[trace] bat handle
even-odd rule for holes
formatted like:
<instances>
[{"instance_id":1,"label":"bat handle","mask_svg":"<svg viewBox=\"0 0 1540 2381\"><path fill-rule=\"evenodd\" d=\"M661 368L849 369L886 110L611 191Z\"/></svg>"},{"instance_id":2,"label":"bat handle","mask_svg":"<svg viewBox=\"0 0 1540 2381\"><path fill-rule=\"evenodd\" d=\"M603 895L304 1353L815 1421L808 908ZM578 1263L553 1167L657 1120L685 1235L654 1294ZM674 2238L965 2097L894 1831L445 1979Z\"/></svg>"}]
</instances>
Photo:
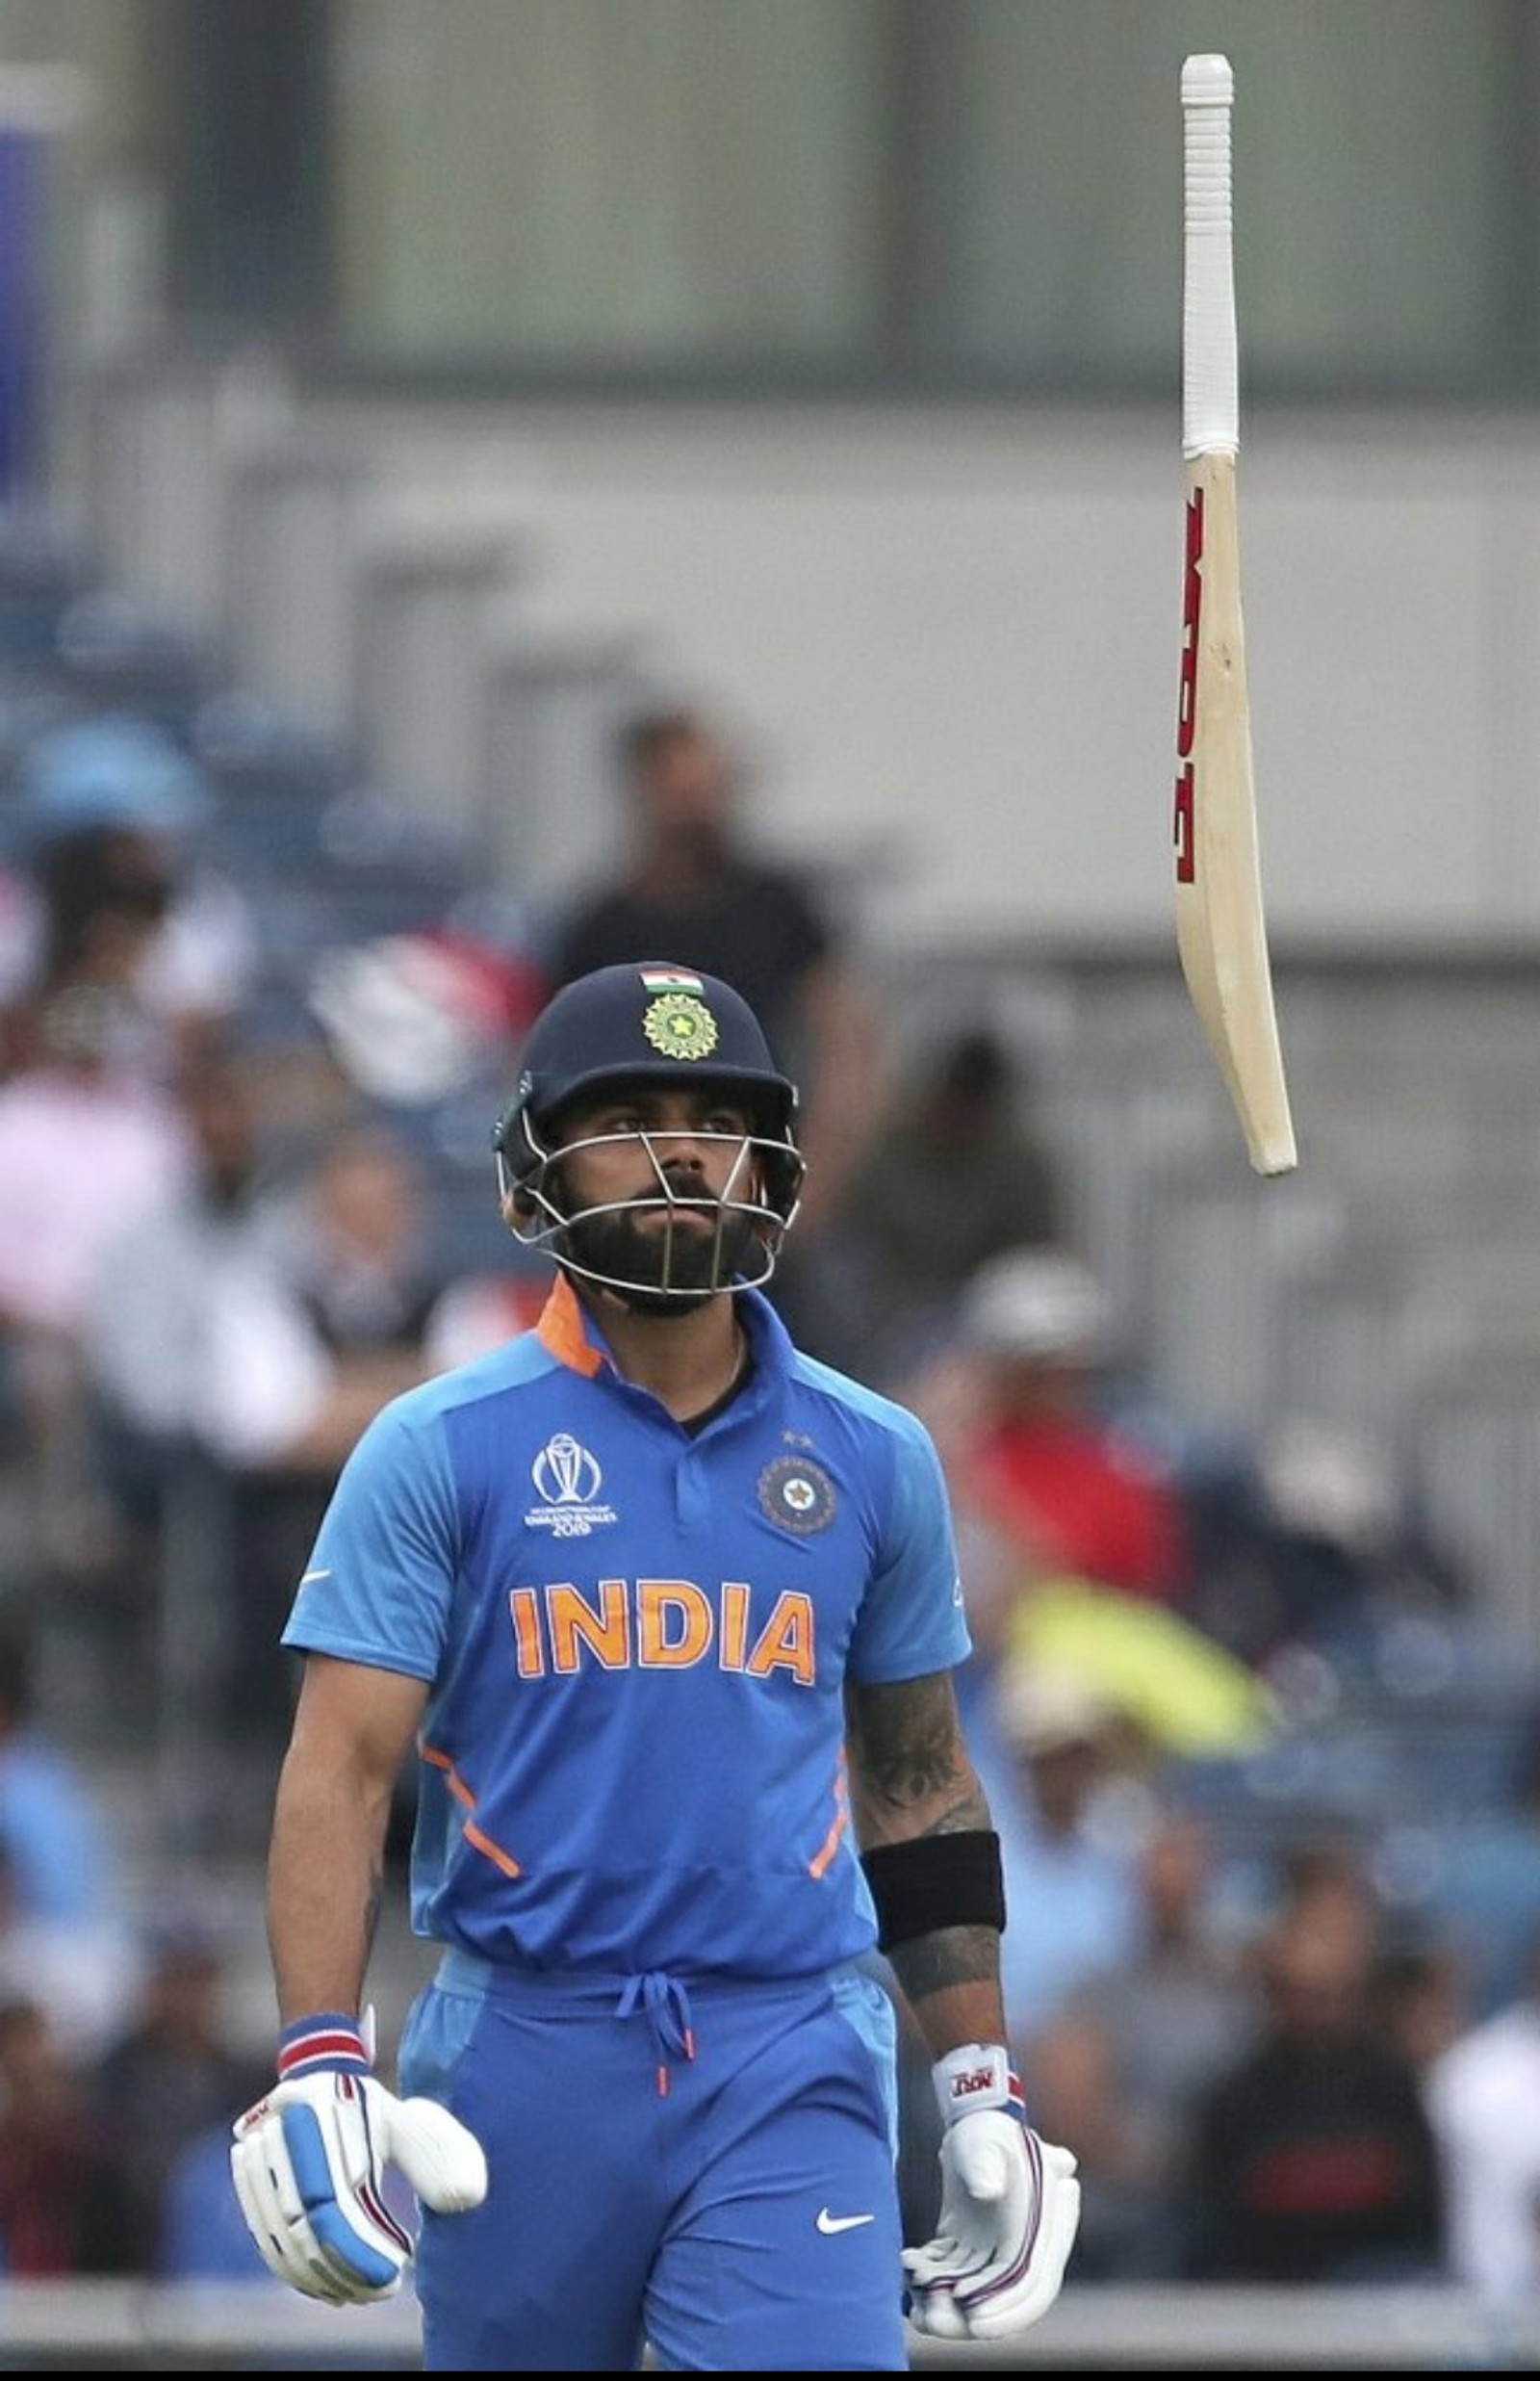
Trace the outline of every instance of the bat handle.
<instances>
[{"instance_id":1,"label":"bat handle","mask_svg":"<svg viewBox=\"0 0 1540 2381\"><path fill-rule=\"evenodd\" d=\"M1239 375L1233 256L1231 125L1235 82L1226 57L1198 54L1185 61L1180 84L1184 121L1184 275L1182 399L1184 453L1189 459L1213 451L1239 450Z\"/></svg>"}]
</instances>

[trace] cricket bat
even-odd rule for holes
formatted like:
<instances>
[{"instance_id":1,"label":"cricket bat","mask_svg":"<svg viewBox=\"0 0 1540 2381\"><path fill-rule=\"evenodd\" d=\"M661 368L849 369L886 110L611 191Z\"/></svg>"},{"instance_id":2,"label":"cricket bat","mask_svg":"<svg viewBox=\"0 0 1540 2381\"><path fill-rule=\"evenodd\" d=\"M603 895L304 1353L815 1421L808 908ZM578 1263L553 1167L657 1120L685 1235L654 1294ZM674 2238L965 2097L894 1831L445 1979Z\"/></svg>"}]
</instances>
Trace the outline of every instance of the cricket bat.
<instances>
[{"instance_id":1,"label":"cricket bat","mask_svg":"<svg viewBox=\"0 0 1540 2381\"><path fill-rule=\"evenodd\" d=\"M1294 1169L1296 1151L1275 1014L1261 886L1238 531L1239 372L1232 238L1231 125L1235 83L1227 58L1206 54L1188 57L1180 78L1184 126L1184 269L1182 344L1182 435L1187 493L1174 832L1177 941L1185 982L1240 1119L1252 1167L1266 1177Z\"/></svg>"}]
</instances>

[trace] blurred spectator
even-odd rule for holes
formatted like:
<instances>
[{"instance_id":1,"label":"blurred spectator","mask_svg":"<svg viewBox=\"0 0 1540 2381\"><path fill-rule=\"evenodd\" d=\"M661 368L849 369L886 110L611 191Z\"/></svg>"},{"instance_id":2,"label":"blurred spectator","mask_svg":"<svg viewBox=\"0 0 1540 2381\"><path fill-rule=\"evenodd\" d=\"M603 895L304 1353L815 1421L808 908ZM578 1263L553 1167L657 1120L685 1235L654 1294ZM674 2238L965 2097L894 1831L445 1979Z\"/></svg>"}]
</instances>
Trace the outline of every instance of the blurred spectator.
<instances>
[{"instance_id":1,"label":"blurred spectator","mask_svg":"<svg viewBox=\"0 0 1540 2381\"><path fill-rule=\"evenodd\" d=\"M115 993L108 1058L116 1073L170 1082L184 1060L237 1016L256 978L257 938L246 901L236 886L207 865L198 851L197 836L212 800L194 764L164 730L132 715L106 714L53 726L22 754L13 814L20 844L0 909L0 1002L9 1012L13 1053L25 1057L27 1020L41 992L87 980Z\"/></svg>"},{"instance_id":2,"label":"blurred spectator","mask_svg":"<svg viewBox=\"0 0 1540 2381\"><path fill-rule=\"evenodd\" d=\"M46 2007L64 2052L73 2061L87 2063L99 2055L121 2021L121 2013L140 1978L130 1927L109 1917L65 1919L28 1909L17 1888L16 1866L0 1834L0 2001L35 1997Z\"/></svg>"},{"instance_id":3,"label":"blurred spectator","mask_svg":"<svg viewBox=\"0 0 1540 2381\"><path fill-rule=\"evenodd\" d=\"M542 978L530 955L453 918L361 940L347 936L346 906L340 904L339 940L321 949L310 971L305 997L343 1074L366 1099L392 1106L432 1108L484 1083L495 1107L506 1096L520 1044L540 1003Z\"/></svg>"},{"instance_id":4,"label":"blurred spectator","mask_svg":"<svg viewBox=\"0 0 1540 2381\"><path fill-rule=\"evenodd\" d=\"M816 1291L807 1260L882 1110L886 1053L874 997L835 926L797 873L756 855L743 838L738 812L744 778L738 758L711 721L686 707L639 715L623 732L620 756L629 812L629 850L621 875L577 901L557 929L549 962L552 989L594 968L630 962L668 961L717 975L740 992L758 1014L778 1062L803 1092L799 1137L809 1165L799 1225L776 1277L777 1302L797 1307L798 1329L814 1353L821 1353Z\"/></svg>"},{"instance_id":5,"label":"blurred spectator","mask_svg":"<svg viewBox=\"0 0 1540 2381\"><path fill-rule=\"evenodd\" d=\"M82 1345L103 1248L188 1179L192 1159L185 1118L170 1093L116 1073L111 1055L113 998L103 988L79 983L55 990L38 1009L35 1054L0 1086L0 1359L23 1508L21 1560L43 1578L84 1583L99 1576L113 1555L108 1517L92 1480Z\"/></svg>"},{"instance_id":6,"label":"blurred spectator","mask_svg":"<svg viewBox=\"0 0 1540 2381\"><path fill-rule=\"evenodd\" d=\"M543 1261L538 1271L520 1269L517 1246L513 1244L507 1272L470 1274L449 1282L433 1309L424 1335L424 1364L434 1374L475 1359L522 1331L536 1327L549 1293L551 1276Z\"/></svg>"},{"instance_id":7,"label":"blurred spectator","mask_svg":"<svg viewBox=\"0 0 1540 2381\"><path fill-rule=\"evenodd\" d=\"M1242 1449L1230 1462L1193 1467L1185 1479L1184 1500L1192 1546L1191 1578L1183 1608L1219 1642L1258 1667L1288 1647L1310 1644L1340 1666L1372 1666L1388 1626L1408 1618L1446 1618L1466 1605L1466 1584L1456 1564L1422 1525L1385 1453L1352 1433L1296 1415L1271 1426L1254 1449Z\"/></svg>"},{"instance_id":8,"label":"blurred spectator","mask_svg":"<svg viewBox=\"0 0 1540 2381\"><path fill-rule=\"evenodd\" d=\"M1255 1751L1270 1739L1278 1718L1275 1694L1257 1673L1168 1600L1040 1566L1045 1557L1036 1536L1024 1541L1013 1501L999 1494L984 1467L989 1433L1000 1417L989 1401L990 1361L962 1334L895 1391L930 1428L951 1488L955 1530L974 1649L957 1680L970 1728L988 1739L993 1731L990 1687L1001 1662L1014 1656L1056 1672L1071 1672L1114 1706L1158 1755L1232 1757ZM1162 1522L1178 1493L1179 1471L1148 1451L1142 1430L1123 1424L1118 1403L1103 1391L1093 1399L1082 1392L1120 1468L1129 1462Z\"/></svg>"},{"instance_id":9,"label":"blurred spectator","mask_svg":"<svg viewBox=\"0 0 1540 2381\"><path fill-rule=\"evenodd\" d=\"M210 1588L224 1612L216 1699L227 1749L270 1753L287 1727L295 1675L277 1635L336 1474L366 1423L390 1397L426 1376L425 1333L445 1286L430 1257L428 1187L418 1155L383 1123L358 1120L326 1138L297 1179L265 1181L250 1075L238 1066L205 1074L192 1105L201 1146L198 1184L149 1219L144 1234L155 1271L133 1234L111 1250L101 1279L119 1275L124 1287L101 1298L90 1339L93 1373L114 1474L198 1500L217 1531L209 1557Z\"/></svg>"},{"instance_id":10,"label":"blurred spectator","mask_svg":"<svg viewBox=\"0 0 1540 2381\"><path fill-rule=\"evenodd\" d=\"M186 1916L161 1924L150 1930L141 1986L127 2026L121 2023L89 2077L107 2145L124 2184L134 2245L133 2262L144 2273L165 2269L171 2251L172 2187L183 2153L212 2127L222 2128L227 2150L222 2185L228 2185L228 2126L232 2115L259 2096L270 2080L270 2067L236 2045L225 2019L226 1952L213 1927Z\"/></svg>"},{"instance_id":11,"label":"blurred spectator","mask_svg":"<svg viewBox=\"0 0 1540 2381\"><path fill-rule=\"evenodd\" d=\"M1445 2170L1448 2261L1454 2279L1495 2300L1506 2302L1540 2297L1540 1927L1532 1934L1523 1980L1512 1999L1462 2033L1432 2060L1426 2079L1427 2099Z\"/></svg>"},{"instance_id":12,"label":"blurred spectator","mask_svg":"<svg viewBox=\"0 0 1540 2381\"><path fill-rule=\"evenodd\" d=\"M1387 1947L1381 1907L1371 1873L1372 1838L1338 1819L1300 1816L1283 1841L1233 1851L1224 1875L1225 1923L1234 1939L1247 1943L1254 1954L1287 1918L1362 1935L1372 1948L1369 1994L1372 2002ZM1376 2023L1384 2012L1374 2001Z\"/></svg>"},{"instance_id":13,"label":"blurred spectator","mask_svg":"<svg viewBox=\"0 0 1540 2381\"><path fill-rule=\"evenodd\" d=\"M1446 1823L1435 1840L1437 1867L1425 1898L1425 1915L1445 1933L1463 1962L1470 2015L1479 2020L1512 2005L1529 1986L1532 1944L1540 1932L1540 1709L1531 1709L1518 1733L1506 1790L1488 1806Z\"/></svg>"},{"instance_id":14,"label":"blurred spectator","mask_svg":"<svg viewBox=\"0 0 1540 2381\"><path fill-rule=\"evenodd\" d=\"M1029 1661L1084 1677L1143 1733L1155 1753L1184 1758L1233 1760L1260 1751L1277 1733L1283 1704L1268 1683L1179 1613L1161 1603L1070 1578L1031 1580L1015 1593L1004 1641L1004 1647Z\"/></svg>"},{"instance_id":15,"label":"blurred spectator","mask_svg":"<svg viewBox=\"0 0 1540 2381\"><path fill-rule=\"evenodd\" d=\"M385 1393L408 1385L416 1373L424 1332L445 1285L432 1252L429 1182L418 1152L387 1123L366 1118L329 1136L298 1189L269 1203L262 1237L332 1356L378 1357Z\"/></svg>"},{"instance_id":16,"label":"blurred spectator","mask_svg":"<svg viewBox=\"0 0 1540 2381\"><path fill-rule=\"evenodd\" d=\"M29 1636L19 1624L0 1627L0 1837L6 1849L13 1906L22 1917L63 1926L95 1927L114 1916L112 1853L105 1812L98 1807L76 1761L38 1716L36 1699L35 1652Z\"/></svg>"},{"instance_id":17,"label":"blurred spectator","mask_svg":"<svg viewBox=\"0 0 1540 2381\"><path fill-rule=\"evenodd\" d=\"M30 1061L0 1084L0 1311L30 1326L74 1334L90 1289L96 1255L108 1235L188 1173L190 1151L178 1097L119 1074L111 1059L112 996L93 987L78 984L58 988L38 1009Z\"/></svg>"},{"instance_id":18,"label":"blurred spectator","mask_svg":"<svg viewBox=\"0 0 1540 2381\"><path fill-rule=\"evenodd\" d=\"M1140 1779L1145 1753L1112 1704L1077 1676L1018 1660L1002 1666L992 1702L1004 1765L996 1771L986 1741L980 1744L979 1762L1000 1833L1008 1906L1030 1917L1008 1930L1002 1944L1002 1978L1012 2042L1019 2059L1029 2059L1037 2033L1090 1980L1132 1954L1142 1916L1139 1863L1153 1807Z\"/></svg>"},{"instance_id":19,"label":"blurred spectator","mask_svg":"<svg viewBox=\"0 0 1540 2381\"><path fill-rule=\"evenodd\" d=\"M1436 2279L1442 2270L1443 2206L1439 2157L1418 2075L1403 2050L1376 2030L1373 1984L1380 1944L1373 1897L1338 1867L1319 1869L1264 1935L1256 1953L1265 2013L1258 2041L1202 2093L1194 2111L1191 2200L1193 2221L1192 2278L1216 2281L1348 2283Z\"/></svg>"},{"instance_id":20,"label":"blurred spectator","mask_svg":"<svg viewBox=\"0 0 1540 2381\"><path fill-rule=\"evenodd\" d=\"M71 2061L44 2006L33 1998L17 1998L0 2005L0 2268L9 2280L132 2273L135 2245L125 2188L107 2147L79 2068Z\"/></svg>"},{"instance_id":21,"label":"blurred spectator","mask_svg":"<svg viewBox=\"0 0 1540 2381\"><path fill-rule=\"evenodd\" d=\"M1176 1602L1187 1584L1189 1552L1178 1476L1142 1433L1122 1420L1110 1302L1092 1269L1067 1249L1028 1245L990 1258L970 1277L961 1297L956 1346L905 1390L906 1400L934 1422L962 1532L979 1560L967 1569L970 1621L984 1661L992 1661L1010 1632L1012 1612L1034 1581L1072 1579L1135 1596Z\"/></svg>"},{"instance_id":22,"label":"blurred spectator","mask_svg":"<svg viewBox=\"0 0 1540 2381\"><path fill-rule=\"evenodd\" d=\"M142 1453L178 1440L212 1390L205 1343L208 1292L229 1262L257 1245L265 1196L278 1180L265 1140L260 1074L239 1049L214 1049L187 1069L182 1082L182 1109L191 1147L188 1173L125 1229L115 1227L95 1270L84 1332L90 1377L107 1421L142 1446L137 1465L124 1449L114 1456L114 1473L125 1481L143 1470L152 1483L159 1465Z\"/></svg>"},{"instance_id":23,"label":"blurred spectator","mask_svg":"<svg viewBox=\"0 0 1540 2381\"><path fill-rule=\"evenodd\" d=\"M1076 2249L1076 2268L1086 2280L1158 2280L1180 2276L1190 2257L1188 2162L1194 2109L1214 2078L1235 2065L1260 2020L1256 1987L1219 1911L1217 1847L1203 1819L1172 1808L1162 1812L1139 1859L1141 1901L1135 1946L1102 1975L1091 1977L1038 2033L1024 2087L1035 2121L1074 2150L1080 2161L1082 2222Z\"/></svg>"},{"instance_id":24,"label":"blurred spectator","mask_svg":"<svg viewBox=\"0 0 1540 2381\"><path fill-rule=\"evenodd\" d=\"M1067 1191L1063 1161L1030 1098L1030 1083L996 1032L977 1024L948 1038L920 1060L915 1078L878 1125L835 1204L820 1277L841 1318L840 1329L864 1378L881 1386L904 1378L944 1343L954 1325L956 1303L965 1281L988 1259L1019 1245L1060 1242L1067 1227Z\"/></svg>"},{"instance_id":25,"label":"blurred spectator","mask_svg":"<svg viewBox=\"0 0 1540 2381\"><path fill-rule=\"evenodd\" d=\"M1465 1970L1457 1953L1448 1941L1415 1927L1385 1945L1372 1980L1371 1994L1377 2032L1402 2051L1415 2071L1425 2078L1464 2027L1467 2009Z\"/></svg>"},{"instance_id":26,"label":"blurred spectator","mask_svg":"<svg viewBox=\"0 0 1540 2381\"><path fill-rule=\"evenodd\" d=\"M273 1172L265 1135L260 1076L243 1052L214 1048L189 1064L183 1079L183 1107L192 1154L187 1178L105 1243L82 1328L83 1362L90 1403L92 1469L111 1510L119 1625L113 1641L121 1682L138 1681L141 1708L153 1708L162 1692L163 1567L167 1523L188 1476L199 1428L218 1428L230 1386L216 1378L210 1352L227 1277L256 1262L257 1223ZM262 1394L256 1372L242 1385L253 1401Z\"/></svg>"}]
</instances>

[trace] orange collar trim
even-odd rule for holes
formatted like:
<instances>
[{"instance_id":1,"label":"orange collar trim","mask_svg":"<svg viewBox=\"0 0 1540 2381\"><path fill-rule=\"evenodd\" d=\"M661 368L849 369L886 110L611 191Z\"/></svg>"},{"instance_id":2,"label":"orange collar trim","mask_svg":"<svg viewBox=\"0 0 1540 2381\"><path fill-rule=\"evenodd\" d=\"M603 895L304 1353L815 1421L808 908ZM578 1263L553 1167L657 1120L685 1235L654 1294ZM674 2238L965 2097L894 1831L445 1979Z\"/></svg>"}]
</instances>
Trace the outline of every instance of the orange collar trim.
<instances>
[{"instance_id":1,"label":"orange collar trim","mask_svg":"<svg viewBox=\"0 0 1540 2381\"><path fill-rule=\"evenodd\" d=\"M561 1273L552 1288L536 1327L537 1336L555 1359L587 1378L594 1378L603 1369L605 1359L587 1339L581 1307L567 1277Z\"/></svg>"}]
</instances>

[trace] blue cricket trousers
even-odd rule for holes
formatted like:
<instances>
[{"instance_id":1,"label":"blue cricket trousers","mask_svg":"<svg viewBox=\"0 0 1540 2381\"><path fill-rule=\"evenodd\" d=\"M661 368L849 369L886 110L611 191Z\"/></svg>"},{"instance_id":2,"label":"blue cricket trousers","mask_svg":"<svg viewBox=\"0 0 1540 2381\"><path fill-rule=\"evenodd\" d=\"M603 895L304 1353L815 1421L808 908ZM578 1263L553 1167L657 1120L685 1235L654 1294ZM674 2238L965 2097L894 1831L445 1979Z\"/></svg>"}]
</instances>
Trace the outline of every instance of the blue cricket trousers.
<instances>
[{"instance_id":1,"label":"blue cricket trousers","mask_svg":"<svg viewBox=\"0 0 1540 2381\"><path fill-rule=\"evenodd\" d=\"M487 2200L470 2214L424 2216L416 2269L427 2370L636 2370L649 2344L661 2368L681 2370L908 2369L895 2152L894 2010L879 1982L860 1971L782 1984L525 1974L452 1951L410 2009L398 2056L398 2089L442 2099L483 2141L491 2174Z\"/></svg>"}]
</instances>

